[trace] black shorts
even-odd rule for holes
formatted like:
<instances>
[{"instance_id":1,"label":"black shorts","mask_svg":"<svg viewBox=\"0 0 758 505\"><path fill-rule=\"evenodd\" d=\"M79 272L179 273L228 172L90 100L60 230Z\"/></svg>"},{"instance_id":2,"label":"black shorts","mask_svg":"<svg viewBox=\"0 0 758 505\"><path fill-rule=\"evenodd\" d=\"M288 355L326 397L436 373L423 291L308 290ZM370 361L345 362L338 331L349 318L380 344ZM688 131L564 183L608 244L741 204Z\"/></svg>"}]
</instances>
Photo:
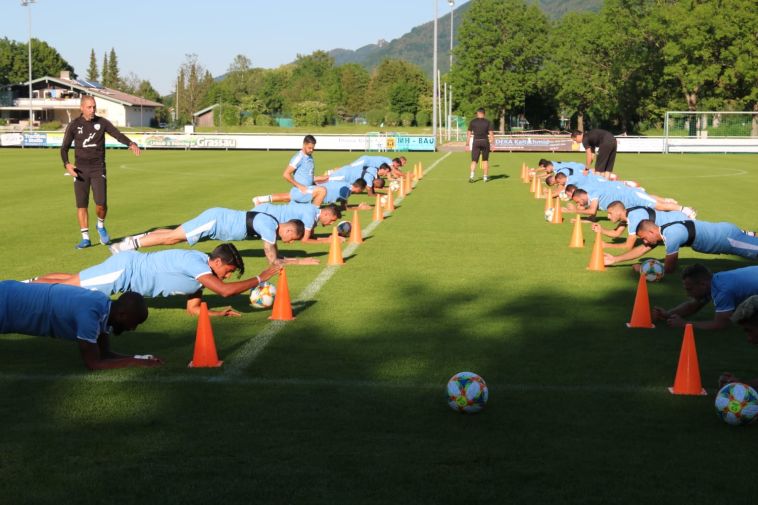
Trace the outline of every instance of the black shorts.
<instances>
[{"instance_id":1,"label":"black shorts","mask_svg":"<svg viewBox=\"0 0 758 505\"><path fill-rule=\"evenodd\" d=\"M105 207L107 203L107 194L106 171L105 167L77 167L76 169L79 175L74 181L74 190L77 208L87 208L89 203L89 198L90 188L92 189L93 199L96 205Z\"/></svg>"},{"instance_id":2,"label":"black shorts","mask_svg":"<svg viewBox=\"0 0 758 505\"><path fill-rule=\"evenodd\" d=\"M617 148L616 142L603 144L599 146L595 164L595 172L612 172L614 167Z\"/></svg>"},{"instance_id":3,"label":"black shorts","mask_svg":"<svg viewBox=\"0 0 758 505\"><path fill-rule=\"evenodd\" d=\"M488 139L474 139L472 145L471 151L472 155L472 161L478 161L481 153L481 161L488 161L490 150L490 145Z\"/></svg>"}]
</instances>

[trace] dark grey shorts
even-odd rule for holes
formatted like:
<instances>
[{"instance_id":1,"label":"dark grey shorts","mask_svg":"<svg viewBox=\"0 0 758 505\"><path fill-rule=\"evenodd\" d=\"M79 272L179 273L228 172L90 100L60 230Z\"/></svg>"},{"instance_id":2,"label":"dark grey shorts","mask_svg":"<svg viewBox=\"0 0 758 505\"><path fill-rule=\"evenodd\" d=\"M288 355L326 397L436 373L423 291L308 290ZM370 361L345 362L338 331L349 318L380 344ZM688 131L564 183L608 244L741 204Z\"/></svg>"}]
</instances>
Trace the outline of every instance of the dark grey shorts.
<instances>
[{"instance_id":1,"label":"dark grey shorts","mask_svg":"<svg viewBox=\"0 0 758 505\"><path fill-rule=\"evenodd\" d=\"M79 175L74 181L74 189L77 208L87 208L89 203L89 193L91 188L94 201L96 205L105 207L107 203L107 190L106 171L105 167L92 168L90 167L77 167L76 169Z\"/></svg>"}]
</instances>

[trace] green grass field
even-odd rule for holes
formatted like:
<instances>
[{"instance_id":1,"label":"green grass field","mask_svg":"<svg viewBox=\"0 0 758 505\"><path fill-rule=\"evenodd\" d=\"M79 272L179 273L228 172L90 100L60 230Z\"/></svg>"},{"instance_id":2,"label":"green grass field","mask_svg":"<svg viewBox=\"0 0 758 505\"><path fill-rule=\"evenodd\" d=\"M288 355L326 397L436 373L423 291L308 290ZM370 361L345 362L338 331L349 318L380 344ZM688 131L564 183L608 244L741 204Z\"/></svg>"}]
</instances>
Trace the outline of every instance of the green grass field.
<instances>
[{"instance_id":1,"label":"green grass field","mask_svg":"<svg viewBox=\"0 0 758 505\"><path fill-rule=\"evenodd\" d=\"M550 225L543 220L544 201L535 199L518 177L522 160L533 166L543 154L493 154L491 183L468 184L467 154L409 153L409 163L421 161L429 172L413 191L322 284L328 249L325 245L283 245L284 254L317 256L321 266L288 266L287 275L297 320L272 328L265 312L253 312L242 295L231 300L205 295L211 307L234 306L244 317L212 320L222 369L189 369L197 322L185 313L183 298L149 299L150 317L138 330L112 339L116 351L155 354L166 359L163 368L85 372L75 344L7 334L0 337L0 504L158 503L165 504L252 503L344 504L535 503L627 504L748 502L758 486L752 476L758 427L732 428L721 422L712 410L714 386L720 371L755 377L757 352L737 328L717 333L695 333L706 397L670 396L683 331L660 326L653 330L627 330L637 283L628 265L594 273L586 270L591 248L568 249L572 224ZM181 223L209 207L249 208L252 195L287 189L280 175L292 152L185 152L145 151L139 159L121 150L108 152L109 229L113 237ZM106 247L74 250L79 238L70 178L64 177L57 150L2 150L2 279L22 279L52 271L78 271L108 258ZM756 229L754 188L758 182L755 156L620 154L616 172L641 183L649 192L673 197L698 209L700 220L729 221ZM464 369L480 373L490 385L490 405L477 416L457 415L446 406L445 382ZM649 286L651 303L670 307L685 297L677 276ZM716 271L749 265L737 257L709 257L688 251L680 255L680 266L703 260ZM250 276L264 268L265 260L258 242L239 243ZM357 153L315 152L318 172L352 161ZM321 286L313 296L300 296L315 281ZM371 212L362 212L363 231L371 227ZM209 252L217 243L204 242L197 248Z\"/></svg>"}]
</instances>

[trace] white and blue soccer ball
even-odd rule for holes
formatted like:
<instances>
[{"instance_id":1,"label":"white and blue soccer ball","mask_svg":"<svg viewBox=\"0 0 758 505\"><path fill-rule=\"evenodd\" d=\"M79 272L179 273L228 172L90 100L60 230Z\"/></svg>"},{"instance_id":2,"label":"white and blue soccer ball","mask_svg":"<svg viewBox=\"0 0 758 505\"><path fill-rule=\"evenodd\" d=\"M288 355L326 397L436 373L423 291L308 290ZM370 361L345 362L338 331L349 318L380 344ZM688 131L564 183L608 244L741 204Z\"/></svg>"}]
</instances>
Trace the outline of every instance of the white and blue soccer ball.
<instances>
[{"instance_id":1,"label":"white and blue soccer ball","mask_svg":"<svg viewBox=\"0 0 758 505\"><path fill-rule=\"evenodd\" d=\"M448 405L454 410L461 413L473 414L482 410L488 401L488 389L484 380L478 375L472 372L460 372L451 377L447 385Z\"/></svg>"},{"instance_id":2,"label":"white and blue soccer ball","mask_svg":"<svg viewBox=\"0 0 758 505\"><path fill-rule=\"evenodd\" d=\"M250 291L250 303L252 307L259 309L266 309L271 307L274 302L276 294L276 287L272 284L266 281L264 281Z\"/></svg>"},{"instance_id":3,"label":"white and blue soccer ball","mask_svg":"<svg viewBox=\"0 0 758 505\"><path fill-rule=\"evenodd\" d=\"M715 403L715 407L717 414L722 420L728 424L736 426L745 425L753 422L758 416L758 394L755 389L746 384L734 382L726 385L720 389L716 396Z\"/></svg>"},{"instance_id":4,"label":"white and blue soccer ball","mask_svg":"<svg viewBox=\"0 0 758 505\"><path fill-rule=\"evenodd\" d=\"M645 276L646 280L649 282L657 282L663 279L665 273L665 269L663 264L659 261L655 259L647 259L642 261L640 265L640 273Z\"/></svg>"},{"instance_id":5,"label":"white and blue soccer ball","mask_svg":"<svg viewBox=\"0 0 758 505\"><path fill-rule=\"evenodd\" d=\"M564 190L560 192L558 196L561 201L569 201L570 199L568 195L565 190Z\"/></svg>"},{"instance_id":6,"label":"white and blue soccer ball","mask_svg":"<svg viewBox=\"0 0 758 505\"><path fill-rule=\"evenodd\" d=\"M545 220L549 222L552 221L553 215L554 217L555 209L552 207L545 210L544 215Z\"/></svg>"},{"instance_id":7,"label":"white and blue soccer ball","mask_svg":"<svg viewBox=\"0 0 758 505\"><path fill-rule=\"evenodd\" d=\"M337 228L338 235L342 237L349 237L351 232L352 227L350 222L346 221L342 221L338 223Z\"/></svg>"},{"instance_id":8,"label":"white and blue soccer ball","mask_svg":"<svg viewBox=\"0 0 758 505\"><path fill-rule=\"evenodd\" d=\"M400 184L401 184L399 180L392 180L389 185L389 189L392 191L396 192L400 190Z\"/></svg>"}]
</instances>

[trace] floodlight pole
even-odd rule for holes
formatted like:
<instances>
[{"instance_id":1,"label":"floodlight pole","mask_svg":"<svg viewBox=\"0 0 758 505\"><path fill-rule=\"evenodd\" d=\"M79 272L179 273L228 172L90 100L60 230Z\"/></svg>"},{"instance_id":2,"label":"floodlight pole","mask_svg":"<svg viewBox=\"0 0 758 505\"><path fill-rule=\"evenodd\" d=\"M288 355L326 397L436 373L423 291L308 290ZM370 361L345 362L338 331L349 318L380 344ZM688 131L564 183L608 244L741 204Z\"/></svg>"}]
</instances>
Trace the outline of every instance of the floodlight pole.
<instances>
[{"instance_id":1,"label":"floodlight pole","mask_svg":"<svg viewBox=\"0 0 758 505\"><path fill-rule=\"evenodd\" d=\"M29 104L29 134L31 135L33 127L32 90L32 50L31 46L32 42L31 37L31 20L32 22L31 13L31 4L35 3L36 0L21 0L21 5L28 8L28 29L29 33L28 44L28 72Z\"/></svg>"},{"instance_id":2,"label":"floodlight pole","mask_svg":"<svg viewBox=\"0 0 758 505\"><path fill-rule=\"evenodd\" d=\"M435 150L436 152L437 132L437 112L438 88L437 69L438 65L437 56L438 21L438 0L433 0L434 6L434 16L433 39L433 99L432 110L433 114L432 123L432 132L435 144Z\"/></svg>"}]
</instances>

